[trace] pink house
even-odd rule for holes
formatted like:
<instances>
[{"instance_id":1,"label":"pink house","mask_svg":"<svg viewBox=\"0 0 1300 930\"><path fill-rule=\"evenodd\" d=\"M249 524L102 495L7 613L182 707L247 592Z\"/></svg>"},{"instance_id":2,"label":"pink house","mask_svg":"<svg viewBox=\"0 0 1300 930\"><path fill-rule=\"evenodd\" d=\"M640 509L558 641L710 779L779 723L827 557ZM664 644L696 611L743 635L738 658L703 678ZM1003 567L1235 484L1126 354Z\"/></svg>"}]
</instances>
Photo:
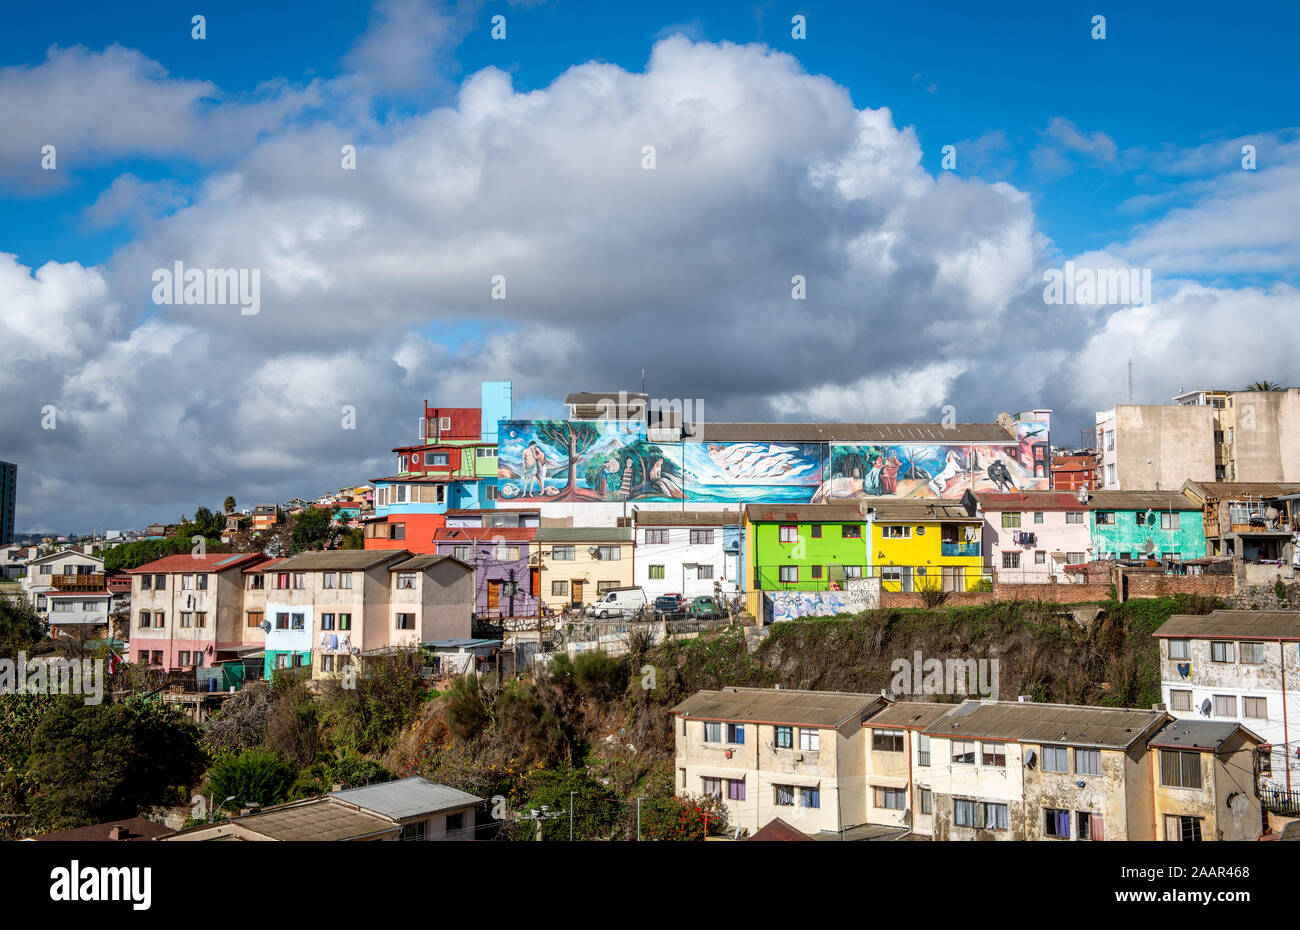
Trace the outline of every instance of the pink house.
<instances>
[{"instance_id":1,"label":"pink house","mask_svg":"<svg viewBox=\"0 0 1300 930\"><path fill-rule=\"evenodd\" d=\"M1056 491L1027 491L1023 492L968 492L978 506L984 519L982 535L983 550L986 554L986 569L996 573L998 581L1004 583L1070 583L1072 579L1065 566L1090 562L1092 543L1087 508L1075 494Z\"/></svg>"},{"instance_id":2,"label":"pink house","mask_svg":"<svg viewBox=\"0 0 1300 930\"><path fill-rule=\"evenodd\" d=\"M218 659L234 657L236 650L257 640L250 639L243 613L244 570L268 560L263 554L218 553L201 555L174 555L131 569L132 594L129 660L172 671L194 667L209 667Z\"/></svg>"}]
</instances>

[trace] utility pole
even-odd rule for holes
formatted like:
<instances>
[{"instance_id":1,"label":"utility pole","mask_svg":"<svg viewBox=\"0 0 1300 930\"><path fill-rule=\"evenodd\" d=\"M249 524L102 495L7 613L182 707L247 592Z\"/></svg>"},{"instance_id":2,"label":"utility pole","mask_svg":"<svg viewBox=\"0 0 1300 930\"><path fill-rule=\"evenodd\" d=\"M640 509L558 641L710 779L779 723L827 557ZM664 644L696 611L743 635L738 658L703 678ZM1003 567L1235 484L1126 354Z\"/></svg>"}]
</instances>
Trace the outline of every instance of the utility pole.
<instances>
[{"instance_id":1,"label":"utility pole","mask_svg":"<svg viewBox=\"0 0 1300 930\"><path fill-rule=\"evenodd\" d=\"M575 792L571 790L570 795L569 820L569 839L571 843L574 839L574 804Z\"/></svg>"},{"instance_id":2,"label":"utility pole","mask_svg":"<svg viewBox=\"0 0 1300 930\"><path fill-rule=\"evenodd\" d=\"M639 795L637 799L637 842L641 841L641 811L642 799Z\"/></svg>"}]
</instances>

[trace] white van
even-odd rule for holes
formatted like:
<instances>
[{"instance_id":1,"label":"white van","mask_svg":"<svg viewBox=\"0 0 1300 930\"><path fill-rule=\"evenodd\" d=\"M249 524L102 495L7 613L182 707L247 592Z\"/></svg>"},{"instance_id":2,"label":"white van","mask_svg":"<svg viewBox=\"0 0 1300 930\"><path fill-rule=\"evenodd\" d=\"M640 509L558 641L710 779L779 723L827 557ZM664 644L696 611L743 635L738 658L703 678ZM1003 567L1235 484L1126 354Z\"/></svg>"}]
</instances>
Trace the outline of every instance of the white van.
<instances>
[{"instance_id":1,"label":"white van","mask_svg":"<svg viewBox=\"0 0 1300 930\"><path fill-rule=\"evenodd\" d=\"M587 609L587 616L603 619L614 617L624 617L630 615L639 609L647 606L647 599L643 589L639 586L618 588L608 591Z\"/></svg>"}]
</instances>

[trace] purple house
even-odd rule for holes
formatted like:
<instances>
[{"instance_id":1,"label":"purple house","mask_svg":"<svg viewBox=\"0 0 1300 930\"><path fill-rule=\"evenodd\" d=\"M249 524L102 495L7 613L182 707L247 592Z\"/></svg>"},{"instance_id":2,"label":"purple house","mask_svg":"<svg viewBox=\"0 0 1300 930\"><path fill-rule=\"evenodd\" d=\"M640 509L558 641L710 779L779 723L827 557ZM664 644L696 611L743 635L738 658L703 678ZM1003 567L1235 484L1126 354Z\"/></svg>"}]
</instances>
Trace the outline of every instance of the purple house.
<instances>
[{"instance_id":1,"label":"purple house","mask_svg":"<svg viewBox=\"0 0 1300 930\"><path fill-rule=\"evenodd\" d=\"M529 564L536 527L442 527L435 530L434 539L438 554L458 558L475 568L476 614L486 617L536 617L538 609L538 589L540 569Z\"/></svg>"}]
</instances>

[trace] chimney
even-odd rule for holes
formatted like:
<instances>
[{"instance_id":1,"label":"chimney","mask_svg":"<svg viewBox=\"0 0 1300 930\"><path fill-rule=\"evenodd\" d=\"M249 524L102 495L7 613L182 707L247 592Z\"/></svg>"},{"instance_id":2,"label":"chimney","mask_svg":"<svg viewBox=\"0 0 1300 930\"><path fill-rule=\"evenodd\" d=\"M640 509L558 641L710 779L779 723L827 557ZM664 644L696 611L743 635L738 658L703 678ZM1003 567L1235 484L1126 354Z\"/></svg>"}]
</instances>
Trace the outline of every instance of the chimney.
<instances>
[{"instance_id":1,"label":"chimney","mask_svg":"<svg viewBox=\"0 0 1300 930\"><path fill-rule=\"evenodd\" d=\"M1159 711L1163 712L1167 710L1166 704L1162 703L1153 703L1151 707L1152 711Z\"/></svg>"},{"instance_id":2,"label":"chimney","mask_svg":"<svg viewBox=\"0 0 1300 930\"><path fill-rule=\"evenodd\" d=\"M114 826L109 830L108 839L111 841L125 840L127 832L122 826Z\"/></svg>"},{"instance_id":3,"label":"chimney","mask_svg":"<svg viewBox=\"0 0 1300 930\"><path fill-rule=\"evenodd\" d=\"M337 782L332 785L332 791L337 792L341 791L345 788L341 782Z\"/></svg>"}]
</instances>

